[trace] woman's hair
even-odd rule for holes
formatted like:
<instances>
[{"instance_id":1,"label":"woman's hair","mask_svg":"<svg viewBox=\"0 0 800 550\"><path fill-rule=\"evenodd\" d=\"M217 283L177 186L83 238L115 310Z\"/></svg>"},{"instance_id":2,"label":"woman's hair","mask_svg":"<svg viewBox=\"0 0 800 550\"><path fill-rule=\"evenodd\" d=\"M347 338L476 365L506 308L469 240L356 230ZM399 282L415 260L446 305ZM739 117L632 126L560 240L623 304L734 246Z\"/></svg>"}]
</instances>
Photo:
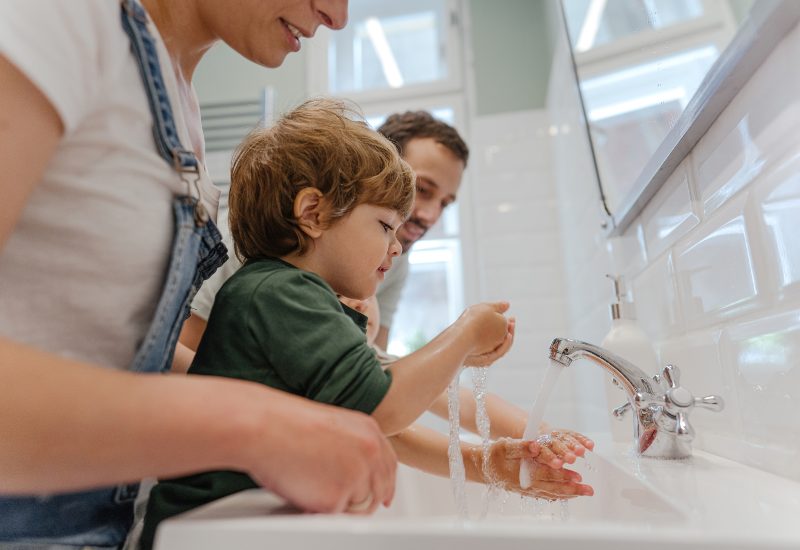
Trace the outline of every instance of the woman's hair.
<instances>
[{"instance_id":1,"label":"woman's hair","mask_svg":"<svg viewBox=\"0 0 800 550\"><path fill-rule=\"evenodd\" d=\"M403 155L407 143L413 139L430 138L449 149L466 167L469 156L469 149L455 128L442 121L435 118L427 111L407 111L390 115L378 129L378 132L395 144L400 154Z\"/></svg>"},{"instance_id":2,"label":"woman's hair","mask_svg":"<svg viewBox=\"0 0 800 550\"><path fill-rule=\"evenodd\" d=\"M331 224L345 216L360 204L369 204L396 210L404 221L413 207L415 176L410 168L400 157L392 143L370 128L356 112L340 100L316 99L307 101L285 115L271 127L254 130L242 142L233 157L229 201L229 222L237 256L243 260L282 256L293 252L304 253L309 249L310 239L301 229L293 212L295 198L302 189L312 187L322 191L325 223Z\"/></svg>"}]
</instances>

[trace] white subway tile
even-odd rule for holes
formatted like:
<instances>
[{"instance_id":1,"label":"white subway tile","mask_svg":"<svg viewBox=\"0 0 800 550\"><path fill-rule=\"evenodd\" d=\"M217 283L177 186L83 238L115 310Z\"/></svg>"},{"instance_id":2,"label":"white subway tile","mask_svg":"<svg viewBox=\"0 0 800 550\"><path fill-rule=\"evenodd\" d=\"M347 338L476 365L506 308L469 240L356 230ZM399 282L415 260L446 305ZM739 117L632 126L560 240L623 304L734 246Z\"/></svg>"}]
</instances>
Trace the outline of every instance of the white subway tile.
<instances>
[{"instance_id":1,"label":"white subway tile","mask_svg":"<svg viewBox=\"0 0 800 550\"><path fill-rule=\"evenodd\" d=\"M633 280L633 300L637 320L642 329L655 341L662 340L675 335L683 331L683 321L682 314L677 297L671 254L667 254L652 263Z\"/></svg>"},{"instance_id":2,"label":"white subway tile","mask_svg":"<svg viewBox=\"0 0 800 550\"><path fill-rule=\"evenodd\" d=\"M800 148L794 155L790 156L772 172L754 185L753 196L764 241L763 248L769 265L766 269L768 284L774 284L778 295L784 298L790 298L800 296L800 248L797 243L800 236Z\"/></svg>"},{"instance_id":3,"label":"white subway tile","mask_svg":"<svg viewBox=\"0 0 800 550\"><path fill-rule=\"evenodd\" d=\"M508 314L517 318L517 327L521 330L554 333L563 329L567 323L566 309L564 301L560 297L542 298L516 298Z\"/></svg>"},{"instance_id":4,"label":"white subway tile","mask_svg":"<svg viewBox=\"0 0 800 550\"><path fill-rule=\"evenodd\" d=\"M678 167L643 211L641 218L647 253L650 258L654 258L660 255L670 247L679 239L699 223L699 218L693 213L693 204L689 187L689 178L686 161Z\"/></svg>"},{"instance_id":5,"label":"white subway tile","mask_svg":"<svg viewBox=\"0 0 800 550\"><path fill-rule=\"evenodd\" d=\"M695 183L699 200L703 206L703 212L707 216L753 180L765 168L765 160L753 141L750 128L750 120L746 115L730 127L731 118L736 115L725 109L714 125L696 146L693 153L695 160Z\"/></svg>"},{"instance_id":6,"label":"white subway tile","mask_svg":"<svg viewBox=\"0 0 800 550\"><path fill-rule=\"evenodd\" d=\"M484 277L483 281L488 292L495 293L506 293L510 296L528 298L543 298L562 297L564 289L562 271L559 265L524 265L513 267L497 267L489 266L485 267L483 273Z\"/></svg>"},{"instance_id":7,"label":"white subway tile","mask_svg":"<svg viewBox=\"0 0 800 550\"><path fill-rule=\"evenodd\" d=\"M648 258L645 249L645 244L642 226L640 223L636 222L621 236L609 238L607 242L611 257L612 263L612 271L608 273L615 275L623 275L629 280L646 267Z\"/></svg>"},{"instance_id":8,"label":"white subway tile","mask_svg":"<svg viewBox=\"0 0 800 550\"><path fill-rule=\"evenodd\" d=\"M555 185L548 170L541 170L527 169L519 172L505 171L473 171L472 175L475 182L475 194L478 204L490 202L499 204L505 202L543 200L555 198Z\"/></svg>"},{"instance_id":9,"label":"white subway tile","mask_svg":"<svg viewBox=\"0 0 800 550\"><path fill-rule=\"evenodd\" d=\"M720 209L714 217L705 223L674 249L673 260L683 314L689 330L713 323L757 306L756 279L750 255L744 215L746 196L741 196Z\"/></svg>"},{"instance_id":10,"label":"white subway tile","mask_svg":"<svg viewBox=\"0 0 800 550\"><path fill-rule=\"evenodd\" d=\"M800 312L796 308L787 308L771 316L730 326L724 330L721 345L723 360L733 373L738 399L740 419L744 438L752 448L749 459L761 467L782 475L787 475L786 468L792 468L795 475L800 475L798 465L785 462L787 456L795 455L800 445L800 364L797 360L800 355Z\"/></svg>"},{"instance_id":11,"label":"white subway tile","mask_svg":"<svg viewBox=\"0 0 800 550\"><path fill-rule=\"evenodd\" d=\"M482 204L476 208L476 222L480 228L482 235L491 236L522 232L537 233L543 231L552 231L558 227L557 215L555 209L555 201L546 200L538 201L524 201L494 203L490 202Z\"/></svg>"},{"instance_id":12,"label":"white subway tile","mask_svg":"<svg viewBox=\"0 0 800 550\"><path fill-rule=\"evenodd\" d=\"M478 239L477 249L482 265L493 266L514 266L544 264L552 265L561 262L558 233L554 230L550 232L541 232L537 234L523 233L511 233L504 235L482 237ZM521 254L520 250L525 250L526 254Z\"/></svg>"}]
</instances>

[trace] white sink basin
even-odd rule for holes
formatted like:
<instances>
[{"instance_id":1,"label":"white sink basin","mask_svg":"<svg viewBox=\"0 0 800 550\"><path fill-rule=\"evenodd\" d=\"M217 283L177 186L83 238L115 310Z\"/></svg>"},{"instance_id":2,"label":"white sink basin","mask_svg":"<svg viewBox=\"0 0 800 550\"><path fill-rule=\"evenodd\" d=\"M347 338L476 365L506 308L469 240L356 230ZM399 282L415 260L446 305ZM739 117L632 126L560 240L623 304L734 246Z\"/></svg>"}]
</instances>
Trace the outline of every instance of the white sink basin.
<instances>
[{"instance_id":1,"label":"white sink basin","mask_svg":"<svg viewBox=\"0 0 800 550\"><path fill-rule=\"evenodd\" d=\"M461 521L457 516L449 480L401 467L398 476L397 494L391 507L368 517L299 514L287 508L282 500L267 492L255 490L234 495L163 523L158 535L156 550L259 549L394 550L439 550L443 548L508 550L540 548L551 550L621 550L626 549L673 550L677 547L720 550L760 548L800 549L800 484L699 451L688 461L664 461L634 458L626 448L596 439L600 451L576 468L595 489L595 496L571 500L566 507L559 503L532 506L513 495L493 501L486 519ZM467 489L470 517L477 518L482 508L483 487L470 483Z\"/></svg>"}]
</instances>

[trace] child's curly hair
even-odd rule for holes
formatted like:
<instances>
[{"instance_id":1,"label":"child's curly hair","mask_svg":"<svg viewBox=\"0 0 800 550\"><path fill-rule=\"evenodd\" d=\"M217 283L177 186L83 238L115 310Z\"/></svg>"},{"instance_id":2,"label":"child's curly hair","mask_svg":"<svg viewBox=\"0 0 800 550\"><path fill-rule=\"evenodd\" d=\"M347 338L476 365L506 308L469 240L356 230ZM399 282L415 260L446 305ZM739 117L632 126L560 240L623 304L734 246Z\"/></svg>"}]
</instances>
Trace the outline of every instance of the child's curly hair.
<instances>
[{"instance_id":1,"label":"child's curly hair","mask_svg":"<svg viewBox=\"0 0 800 550\"><path fill-rule=\"evenodd\" d=\"M229 222L237 256L243 260L282 256L293 252L306 253L311 240L300 228L293 213L294 200L302 188L313 187L321 190L327 207L325 219L330 223L342 218L360 204L370 204L396 210L404 220L409 216L414 200L415 175L409 166L402 160L393 144L367 126L362 117L343 102L330 99L314 99L305 102L285 115L270 128L253 130L242 142L233 157L229 201Z\"/></svg>"}]
</instances>

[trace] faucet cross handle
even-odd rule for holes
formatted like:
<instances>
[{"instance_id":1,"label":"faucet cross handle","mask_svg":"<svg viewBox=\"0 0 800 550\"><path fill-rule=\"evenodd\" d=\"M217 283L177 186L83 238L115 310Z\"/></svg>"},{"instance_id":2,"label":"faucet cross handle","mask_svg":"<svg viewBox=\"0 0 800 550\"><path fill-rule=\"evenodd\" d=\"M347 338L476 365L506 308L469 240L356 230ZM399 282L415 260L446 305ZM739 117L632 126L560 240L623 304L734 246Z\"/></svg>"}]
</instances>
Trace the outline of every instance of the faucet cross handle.
<instances>
[{"instance_id":1,"label":"faucet cross handle","mask_svg":"<svg viewBox=\"0 0 800 550\"><path fill-rule=\"evenodd\" d=\"M717 412L723 411L724 407L724 401L722 397L714 395L708 395L701 398L695 398L694 401L695 406L696 406Z\"/></svg>"},{"instance_id":2,"label":"faucet cross handle","mask_svg":"<svg viewBox=\"0 0 800 550\"><path fill-rule=\"evenodd\" d=\"M724 408L724 402L722 398L718 396L712 395L705 396L701 398L695 398L689 390L680 385L680 371L675 365L666 365L661 374L653 377L665 390L664 400L665 408L674 414L685 411L687 412L696 406L718 412Z\"/></svg>"},{"instance_id":3,"label":"faucet cross handle","mask_svg":"<svg viewBox=\"0 0 800 550\"><path fill-rule=\"evenodd\" d=\"M680 370L673 365L668 364L664 368L661 374L654 377L655 380L660 383L665 392L663 399L665 408L671 413L676 414L683 412L694 407L695 399L689 390L680 385Z\"/></svg>"}]
</instances>

